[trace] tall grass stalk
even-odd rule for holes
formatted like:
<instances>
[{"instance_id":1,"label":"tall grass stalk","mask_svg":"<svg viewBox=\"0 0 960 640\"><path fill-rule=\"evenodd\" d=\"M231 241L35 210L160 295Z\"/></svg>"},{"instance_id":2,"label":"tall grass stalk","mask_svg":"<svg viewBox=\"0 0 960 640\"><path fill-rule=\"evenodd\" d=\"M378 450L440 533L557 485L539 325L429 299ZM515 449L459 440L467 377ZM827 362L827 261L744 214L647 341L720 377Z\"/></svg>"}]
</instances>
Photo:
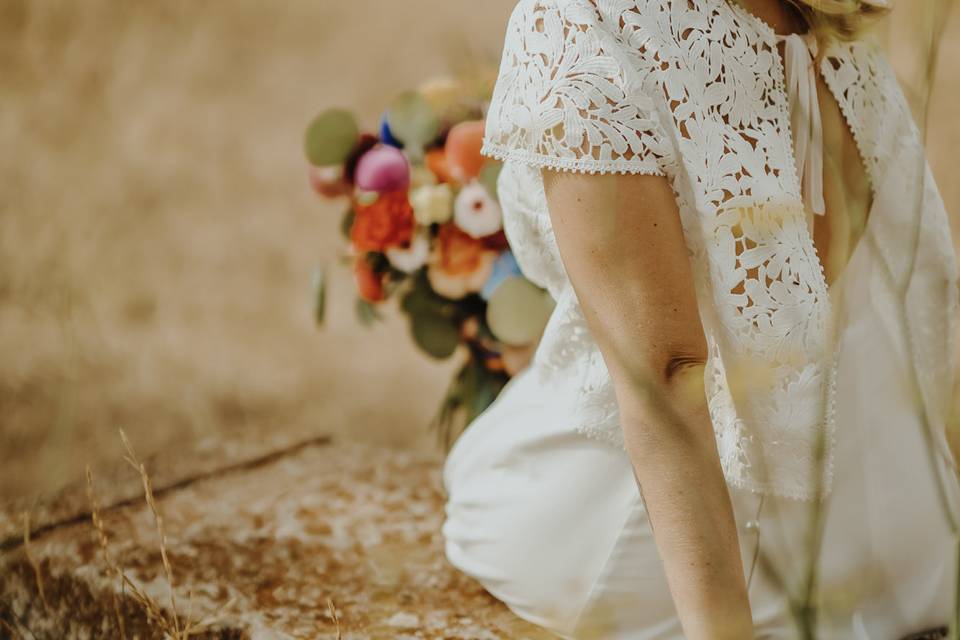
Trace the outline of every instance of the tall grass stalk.
<instances>
[{"instance_id":1,"label":"tall grass stalk","mask_svg":"<svg viewBox=\"0 0 960 640\"><path fill-rule=\"evenodd\" d=\"M104 563L110 573L114 574L118 580L121 594L128 588L132 597L142 608L147 617L148 622L172 640L185 640L216 623L235 604L235 599L230 599L216 615L196 622L192 622L193 594L192 590L188 592L188 609L185 617L180 617L176 598L172 566L169 560L167 538L161 513L153 493L152 482L144 464L137 456L125 433L120 429L120 436L126 452L125 459L130 466L137 471L144 489L144 498L153 518L159 541L159 546L165 579L169 594L169 612L164 610L154 599L126 574L113 558L109 549L109 540L98 500L94 492L92 473L88 464L86 469L87 493L91 509L91 519L96 532ZM118 636L123 639L126 635L117 595L113 593Z\"/></svg>"}]
</instances>

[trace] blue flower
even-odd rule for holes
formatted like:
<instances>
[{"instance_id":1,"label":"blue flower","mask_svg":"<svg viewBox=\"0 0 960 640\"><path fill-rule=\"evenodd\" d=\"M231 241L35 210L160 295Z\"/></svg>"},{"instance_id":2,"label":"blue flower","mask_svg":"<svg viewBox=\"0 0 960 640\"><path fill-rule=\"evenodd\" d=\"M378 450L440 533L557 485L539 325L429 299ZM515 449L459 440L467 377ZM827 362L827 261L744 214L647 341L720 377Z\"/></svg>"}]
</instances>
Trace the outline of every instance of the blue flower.
<instances>
[{"instance_id":1,"label":"blue flower","mask_svg":"<svg viewBox=\"0 0 960 640\"><path fill-rule=\"evenodd\" d=\"M489 299L500 284L509 277L523 275L513 254L509 249L501 252L494 262L491 274L484 285L480 293L481 297L485 300Z\"/></svg>"},{"instance_id":2,"label":"blue flower","mask_svg":"<svg viewBox=\"0 0 960 640\"><path fill-rule=\"evenodd\" d=\"M403 143L397 140L392 133L388 120L388 115L385 113L382 117L380 125L380 141L384 144L398 148L403 148Z\"/></svg>"}]
</instances>

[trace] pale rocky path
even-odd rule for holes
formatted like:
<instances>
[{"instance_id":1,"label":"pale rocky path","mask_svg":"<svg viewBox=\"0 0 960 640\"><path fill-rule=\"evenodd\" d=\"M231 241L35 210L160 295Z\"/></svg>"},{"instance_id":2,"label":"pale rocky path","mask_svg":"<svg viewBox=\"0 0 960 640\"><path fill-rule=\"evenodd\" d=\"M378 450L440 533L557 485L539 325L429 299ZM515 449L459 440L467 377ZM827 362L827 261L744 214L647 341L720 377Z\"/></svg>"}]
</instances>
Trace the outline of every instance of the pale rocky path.
<instances>
[{"instance_id":1,"label":"pale rocky path","mask_svg":"<svg viewBox=\"0 0 960 640\"><path fill-rule=\"evenodd\" d=\"M519 620L473 581L454 570L443 557L440 530L443 503L439 456L354 445L332 444L320 439L261 459L243 462L223 471L211 470L205 478L172 480L173 488L155 487L168 538L167 544L181 616L188 608L188 593L192 591L193 620L223 614L216 628L199 637L234 638L337 638L336 627L326 601L334 602L344 639L444 638L449 639L547 638L552 636ZM40 567L48 609L39 598L34 571L22 545L7 538L0 582L0 638L15 637L13 629L25 638L117 638L113 594L120 593L115 579L106 571L94 529L72 496L60 502L62 525L53 521L29 543L30 554ZM154 519L142 499L103 511L112 557L168 611L169 593L163 573ZM159 630L148 622L140 605L127 595L119 600L128 638L161 638ZM94 480L103 501L123 499L117 483ZM122 485L134 488L136 479L132 468ZM74 514L64 505L74 501Z\"/></svg>"}]
</instances>

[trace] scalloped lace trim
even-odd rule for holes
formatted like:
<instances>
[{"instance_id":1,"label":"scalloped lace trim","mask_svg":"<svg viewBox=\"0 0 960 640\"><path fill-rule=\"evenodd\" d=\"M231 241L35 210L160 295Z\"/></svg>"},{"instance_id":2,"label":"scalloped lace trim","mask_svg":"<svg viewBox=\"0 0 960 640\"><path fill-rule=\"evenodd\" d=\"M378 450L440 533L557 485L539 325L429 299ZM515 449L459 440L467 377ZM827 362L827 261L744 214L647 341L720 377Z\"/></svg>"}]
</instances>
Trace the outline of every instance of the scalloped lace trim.
<instances>
[{"instance_id":1,"label":"scalloped lace trim","mask_svg":"<svg viewBox=\"0 0 960 640\"><path fill-rule=\"evenodd\" d=\"M502 145L486 142L481 149L481 154L503 162L511 161L537 168L546 168L572 172L579 172L593 174L605 173L628 174L665 175L655 161L617 160L603 161L590 158L564 158L542 154L521 149L509 148Z\"/></svg>"}]
</instances>

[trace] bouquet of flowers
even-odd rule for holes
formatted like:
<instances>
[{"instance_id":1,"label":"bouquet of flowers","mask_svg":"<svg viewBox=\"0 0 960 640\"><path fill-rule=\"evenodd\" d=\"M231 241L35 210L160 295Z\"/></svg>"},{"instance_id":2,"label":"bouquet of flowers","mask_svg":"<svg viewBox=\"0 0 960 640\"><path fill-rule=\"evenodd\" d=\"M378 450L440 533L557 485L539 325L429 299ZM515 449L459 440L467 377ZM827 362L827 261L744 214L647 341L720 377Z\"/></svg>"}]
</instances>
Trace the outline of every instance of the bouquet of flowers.
<instances>
[{"instance_id":1,"label":"bouquet of flowers","mask_svg":"<svg viewBox=\"0 0 960 640\"><path fill-rule=\"evenodd\" d=\"M548 293L522 276L504 234L496 187L499 164L480 155L490 83L443 79L399 95L388 107L375 134L361 132L354 116L347 110L331 109L317 115L307 127L305 145L311 187L324 198L343 198L349 202L340 227L349 245L340 259L351 267L357 290L356 310L360 321L368 325L381 317L379 308L391 298L399 298L399 309L408 317L412 340L429 356L443 360L462 350L466 355L431 423L447 448L452 442L458 415L468 424L491 404L510 377L527 365L555 303ZM323 323L326 268L320 268L316 277L315 313L318 323Z\"/></svg>"}]
</instances>

